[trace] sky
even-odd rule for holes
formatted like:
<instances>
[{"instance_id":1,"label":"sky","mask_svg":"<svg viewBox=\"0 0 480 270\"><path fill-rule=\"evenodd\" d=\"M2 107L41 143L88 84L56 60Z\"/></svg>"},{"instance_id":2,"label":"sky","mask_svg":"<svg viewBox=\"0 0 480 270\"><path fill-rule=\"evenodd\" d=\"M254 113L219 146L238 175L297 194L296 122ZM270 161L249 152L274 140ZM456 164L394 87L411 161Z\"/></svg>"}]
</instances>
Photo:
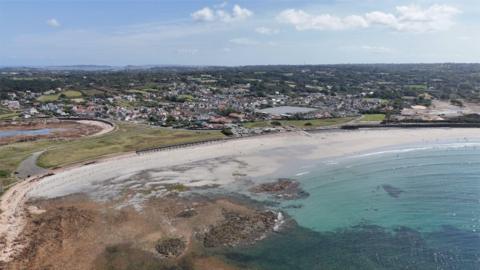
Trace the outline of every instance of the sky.
<instances>
[{"instance_id":1,"label":"sky","mask_svg":"<svg viewBox=\"0 0 480 270\"><path fill-rule=\"evenodd\" d=\"M238 0L234 1L188 0L103 0L99 1L63 0L0 0L0 66L116 65L224 65L228 66L247 65L369 63L405 63L480 62L480 0L319 0L314 1L294 0Z\"/></svg>"}]
</instances>

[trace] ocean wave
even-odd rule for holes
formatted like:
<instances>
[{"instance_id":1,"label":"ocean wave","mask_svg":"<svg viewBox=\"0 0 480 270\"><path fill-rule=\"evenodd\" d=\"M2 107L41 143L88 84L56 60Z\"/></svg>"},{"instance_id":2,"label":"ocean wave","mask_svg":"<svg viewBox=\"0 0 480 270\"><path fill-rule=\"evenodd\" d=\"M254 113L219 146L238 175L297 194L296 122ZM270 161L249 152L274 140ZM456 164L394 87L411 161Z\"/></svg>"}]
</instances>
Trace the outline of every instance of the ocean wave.
<instances>
[{"instance_id":1,"label":"ocean wave","mask_svg":"<svg viewBox=\"0 0 480 270\"><path fill-rule=\"evenodd\" d=\"M454 149L469 148L473 148L480 147L480 143L465 142L467 143L454 143L438 144L434 144L426 146L419 147L415 147L396 149L386 150L380 151L361 154L350 156L352 158L357 158L373 156L388 154L398 154L418 151L433 150L443 150Z\"/></svg>"}]
</instances>

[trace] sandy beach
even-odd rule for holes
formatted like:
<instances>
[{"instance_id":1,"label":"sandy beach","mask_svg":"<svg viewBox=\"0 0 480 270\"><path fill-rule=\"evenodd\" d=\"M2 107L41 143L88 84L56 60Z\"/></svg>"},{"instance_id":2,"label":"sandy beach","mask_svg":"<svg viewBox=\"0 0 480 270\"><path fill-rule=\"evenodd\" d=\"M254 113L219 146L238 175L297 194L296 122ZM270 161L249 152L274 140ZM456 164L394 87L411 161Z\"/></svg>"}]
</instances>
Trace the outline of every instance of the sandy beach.
<instances>
[{"instance_id":1,"label":"sandy beach","mask_svg":"<svg viewBox=\"0 0 480 270\"><path fill-rule=\"evenodd\" d=\"M98 132L90 136L99 136L110 132L114 130L115 128L116 127L100 121L88 120L79 120L75 122L82 124L95 126L100 128L101 130Z\"/></svg>"},{"instance_id":2,"label":"sandy beach","mask_svg":"<svg viewBox=\"0 0 480 270\"><path fill-rule=\"evenodd\" d=\"M54 171L54 175L39 179L33 177L14 186L2 196L0 204L0 235L3 240L1 246L0 261L8 261L23 247L14 241L21 233L25 225L26 216L25 205L29 199L54 198L81 193L98 202L108 202L123 198L118 207L132 206L140 211L146 201L152 198L160 198L169 192L169 185L178 184L190 188L202 188L212 186L227 187L237 185L249 185L257 179L264 178L283 170L288 167L291 175L283 175L287 177L303 172L300 168L295 168L292 161L305 161L334 158L361 154L378 151L387 148L411 145L427 145L444 143L480 141L480 129L458 129L439 128L435 129L380 129L345 131L341 130L313 133L295 132L240 139L150 153L140 155L128 154L112 158L104 159L88 165L78 165Z\"/></svg>"},{"instance_id":3,"label":"sandy beach","mask_svg":"<svg viewBox=\"0 0 480 270\"><path fill-rule=\"evenodd\" d=\"M55 175L42 179L28 195L32 197L44 197L51 198L81 192L86 192L101 199L114 189L109 188L104 195L99 191L98 187L107 184L117 185L124 183L140 188L141 180L149 179L142 184L149 184L150 188L157 183L181 183L187 186L196 187L215 184L220 185L227 185L234 182L237 174L246 175L252 178L261 177L275 172L289 164L293 160L314 160L355 155L384 148L405 145L426 145L438 143L460 142L480 140L480 130L476 129L392 129L384 130L374 129L354 131L332 131L316 133L288 133L248 138L149 153L141 155L129 155L117 157L86 166L75 167L64 170L59 170Z\"/></svg>"}]
</instances>

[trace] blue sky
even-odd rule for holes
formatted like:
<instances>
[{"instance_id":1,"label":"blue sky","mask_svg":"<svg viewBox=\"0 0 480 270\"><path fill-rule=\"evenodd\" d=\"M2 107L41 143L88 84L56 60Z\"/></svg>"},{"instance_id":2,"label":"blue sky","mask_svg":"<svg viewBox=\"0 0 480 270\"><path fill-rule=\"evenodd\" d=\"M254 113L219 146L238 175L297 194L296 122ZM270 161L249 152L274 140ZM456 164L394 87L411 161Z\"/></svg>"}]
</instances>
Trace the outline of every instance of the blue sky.
<instances>
[{"instance_id":1,"label":"blue sky","mask_svg":"<svg viewBox=\"0 0 480 270\"><path fill-rule=\"evenodd\" d=\"M0 65L65 65L88 64L125 65L168 64L183 65L228 65L369 63L444 62L480 62L480 8L479 0L325 0L312 1L292 0L221 1L153 0L122 0L84 1L76 0L52 1L0 0Z\"/></svg>"}]
</instances>

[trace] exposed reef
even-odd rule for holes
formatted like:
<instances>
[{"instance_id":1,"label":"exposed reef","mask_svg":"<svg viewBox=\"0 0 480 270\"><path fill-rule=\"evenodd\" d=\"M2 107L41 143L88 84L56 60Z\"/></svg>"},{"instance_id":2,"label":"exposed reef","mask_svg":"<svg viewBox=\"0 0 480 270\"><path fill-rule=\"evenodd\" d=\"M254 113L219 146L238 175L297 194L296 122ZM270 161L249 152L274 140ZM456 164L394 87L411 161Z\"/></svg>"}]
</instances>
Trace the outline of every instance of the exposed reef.
<instances>
[{"instance_id":1,"label":"exposed reef","mask_svg":"<svg viewBox=\"0 0 480 270\"><path fill-rule=\"evenodd\" d=\"M264 193L269 194L278 199L288 200L292 200L304 198L308 197L309 193L301 189L299 182L291 179L281 178L274 182L267 183L263 183L254 187L250 189L250 192L257 193Z\"/></svg>"}]
</instances>

